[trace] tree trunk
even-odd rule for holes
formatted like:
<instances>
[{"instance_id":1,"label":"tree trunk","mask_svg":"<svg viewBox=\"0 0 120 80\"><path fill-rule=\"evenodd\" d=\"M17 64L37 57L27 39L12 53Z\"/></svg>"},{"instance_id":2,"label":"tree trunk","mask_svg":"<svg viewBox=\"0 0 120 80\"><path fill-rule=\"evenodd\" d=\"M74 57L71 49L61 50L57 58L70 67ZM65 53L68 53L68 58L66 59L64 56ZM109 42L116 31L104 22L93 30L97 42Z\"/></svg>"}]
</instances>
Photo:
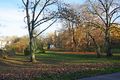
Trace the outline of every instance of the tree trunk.
<instances>
[{"instance_id":1,"label":"tree trunk","mask_svg":"<svg viewBox=\"0 0 120 80\"><path fill-rule=\"evenodd\" d=\"M95 46L97 56L99 59L101 55L100 46L99 45L90 33L88 31L88 34L91 38L92 39Z\"/></svg>"},{"instance_id":2,"label":"tree trunk","mask_svg":"<svg viewBox=\"0 0 120 80\"><path fill-rule=\"evenodd\" d=\"M35 55L36 54L32 52L31 57L31 62L34 62L32 63L36 62Z\"/></svg>"},{"instance_id":3,"label":"tree trunk","mask_svg":"<svg viewBox=\"0 0 120 80\"><path fill-rule=\"evenodd\" d=\"M35 55L35 53L33 51L33 38L30 34L30 40L29 44L30 50L30 56L31 54L30 58L30 62L36 62Z\"/></svg>"},{"instance_id":4,"label":"tree trunk","mask_svg":"<svg viewBox=\"0 0 120 80\"><path fill-rule=\"evenodd\" d=\"M101 53L100 48L98 45L96 48L96 53L98 58L100 58L101 54L100 56Z\"/></svg>"},{"instance_id":5,"label":"tree trunk","mask_svg":"<svg viewBox=\"0 0 120 80\"><path fill-rule=\"evenodd\" d=\"M72 37L73 41L73 51L74 51L78 50L76 48L76 43L75 38L73 33L73 39Z\"/></svg>"},{"instance_id":6,"label":"tree trunk","mask_svg":"<svg viewBox=\"0 0 120 80\"><path fill-rule=\"evenodd\" d=\"M111 43L110 36L108 30L106 30L105 37L105 44L106 56L110 57L111 55L112 57L111 47Z\"/></svg>"},{"instance_id":7,"label":"tree trunk","mask_svg":"<svg viewBox=\"0 0 120 80\"><path fill-rule=\"evenodd\" d=\"M71 29L72 33L72 36L73 48L72 47L73 51L76 51L76 44L75 35L74 24L72 22L71 27L72 31Z\"/></svg>"}]
</instances>

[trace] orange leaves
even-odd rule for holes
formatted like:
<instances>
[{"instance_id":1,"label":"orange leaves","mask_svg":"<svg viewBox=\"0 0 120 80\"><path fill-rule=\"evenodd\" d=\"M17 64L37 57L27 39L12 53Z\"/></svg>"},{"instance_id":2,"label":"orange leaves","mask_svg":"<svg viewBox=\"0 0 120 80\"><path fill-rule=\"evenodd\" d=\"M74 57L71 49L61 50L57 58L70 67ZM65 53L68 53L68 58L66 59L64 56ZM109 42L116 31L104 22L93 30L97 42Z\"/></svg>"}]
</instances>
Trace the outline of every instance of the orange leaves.
<instances>
[{"instance_id":1,"label":"orange leaves","mask_svg":"<svg viewBox=\"0 0 120 80\"><path fill-rule=\"evenodd\" d=\"M27 47L28 43L28 38L26 37L22 37L20 38L16 38L11 42L12 43L8 45L5 47L9 50L13 49L12 50L14 49L16 52L23 52L23 50Z\"/></svg>"}]
</instances>

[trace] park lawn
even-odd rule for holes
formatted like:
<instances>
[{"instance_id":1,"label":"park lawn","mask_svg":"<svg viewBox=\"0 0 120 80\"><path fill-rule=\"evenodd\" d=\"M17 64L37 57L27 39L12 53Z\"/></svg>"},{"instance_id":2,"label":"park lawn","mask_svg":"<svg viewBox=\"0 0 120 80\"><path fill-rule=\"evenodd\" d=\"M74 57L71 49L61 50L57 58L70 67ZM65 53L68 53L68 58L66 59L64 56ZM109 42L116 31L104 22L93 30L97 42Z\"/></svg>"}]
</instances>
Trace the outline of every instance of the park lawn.
<instances>
[{"instance_id":1,"label":"park lawn","mask_svg":"<svg viewBox=\"0 0 120 80\"><path fill-rule=\"evenodd\" d=\"M100 57L102 58L97 58L95 54L66 54L50 52L46 52L48 53L44 53L36 54L37 61L38 62L34 63L29 62L29 57L21 55L17 55L13 57L9 57L8 59L0 59L0 79L4 77L4 78L9 80L10 78L14 80L15 79L19 79L17 78L23 79L40 80L74 80L85 77L93 76L103 74L116 72L120 72L120 54L115 54L113 57L109 58L108 58L104 56Z\"/></svg>"},{"instance_id":2,"label":"park lawn","mask_svg":"<svg viewBox=\"0 0 120 80\"><path fill-rule=\"evenodd\" d=\"M120 60L120 54L114 54L114 56L113 57L109 57L103 56L100 58L96 58L98 57L94 54L69 54L55 53L46 53L42 54L36 54L37 58L37 60L41 61L42 62L43 60L44 63L59 64L63 62L65 63L63 64L74 64L89 63L118 63Z\"/></svg>"}]
</instances>

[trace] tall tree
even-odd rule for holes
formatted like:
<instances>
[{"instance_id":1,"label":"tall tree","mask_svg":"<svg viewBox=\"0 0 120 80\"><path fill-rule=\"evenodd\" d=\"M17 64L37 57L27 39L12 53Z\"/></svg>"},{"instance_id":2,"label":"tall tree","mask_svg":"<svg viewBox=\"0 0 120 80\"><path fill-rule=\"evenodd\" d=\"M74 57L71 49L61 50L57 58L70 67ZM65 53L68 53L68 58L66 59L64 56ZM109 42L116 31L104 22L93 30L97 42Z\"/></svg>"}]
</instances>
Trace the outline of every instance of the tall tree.
<instances>
[{"instance_id":1,"label":"tall tree","mask_svg":"<svg viewBox=\"0 0 120 80\"><path fill-rule=\"evenodd\" d=\"M107 56L112 56L111 47L111 43L110 32L110 28L114 22L115 24L116 22L116 21L119 17L120 19L120 1L118 0L88 0L90 4L89 9L89 11L100 18L101 22L103 22L103 25L105 25L100 27L104 28L103 32L104 31L105 38L104 36L105 41L105 45L106 51Z\"/></svg>"},{"instance_id":2,"label":"tall tree","mask_svg":"<svg viewBox=\"0 0 120 80\"><path fill-rule=\"evenodd\" d=\"M75 27L79 26L77 25L80 24L81 21L80 18L81 20L80 15L78 9L73 7L73 5L64 4L64 5L58 7L59 11L59 16L62 20L63 23L63 19L65 23L64 23L69 32L70 35L68 36L72 37L68 39L71 39L72 45L73 43L72 47L73 51L76 51L77 43L76 44L75 33Z\"/></svg>"},{"instance_id":3,"label":"tall tree","mask_svg":"<svg viewBox=\"0 0 120 80\"><path fill-rule=\"evenodd\" d=\"M81 26L84 26L86 34L87 44L88 48L91 42L92 42L93 45L95 49L97 56L98 57L100 57L101 53L101 51L100 46L104 46L101 44L101 40L103 43L102 39L103 41L103 35L102 28L99 27L103 26L103 24L97 16L90 13L88 10L89 5L86 3L82 5L81 8L81 14L83 21L83 25ZM97 31L97 36L96 34Z\"/></svg>"},{"instance_id":4,"label":"tall tree","mask_svg":"<svg viewBox=\"0 0 120 80\"><path fill-rule=\"evenodd\" d=\"M22 2L24 6L26 15L25 19L25 23L26 22L29 34L29 50L31 51L29 51L31 55L31 60L29 61L34 62L36 61L34 51L33 53L34 47L33 47L34 45L34 39L46 30L53 24L56 22L55 16L56 18L56 13L55 11L51 11L53 10L51 9L55 10L53 9L56 7L52 8L52 7L52 5L56 3L58 1L56 0L22 0ZM35 30L39 28L40 27L41 27L42 25L44 29L40 31L36 34L34 34ZM49 23L50 24L46 27L43 26L44 22L45 23ZM52 9L51 8L50 10L51 7Z\"/></svg>"}]
</instances>

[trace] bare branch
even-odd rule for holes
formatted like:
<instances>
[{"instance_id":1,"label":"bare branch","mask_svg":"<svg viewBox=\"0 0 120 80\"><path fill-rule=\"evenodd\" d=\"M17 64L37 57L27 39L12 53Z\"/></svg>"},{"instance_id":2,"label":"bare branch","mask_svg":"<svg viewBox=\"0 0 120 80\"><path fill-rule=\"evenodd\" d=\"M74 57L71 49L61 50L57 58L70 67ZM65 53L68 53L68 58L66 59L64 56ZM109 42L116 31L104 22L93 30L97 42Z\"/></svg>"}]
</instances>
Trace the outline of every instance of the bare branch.
<instances>
[{"instance_id":1,"label":"bare branch","mask_svg":"<svg viewBox=\"0 0 120 80\"><path fill-rule=\"evenodd\" d=\"M44 23L49 21L54 18L54 16L50 18L46 18L48 17L42 19L35 23L34 28L34 29L40 25Z\"/></svg>"},{"instance_id":2,"label":"bare branch","mask_svg":"<svg viewBox=\"0 0 120 80\"><path fill-rule=\"evenodd\" d=\"M103 7L105 10L106 8L106 7L102 0L99 0L99 1Z\"/></svg>"},{"instance_id":3,"label":"bare branch","mask_svg":"<svg viewBox=\"0 0 120 80\"><path fill-rule=\"evenodd\" d=\"M108 7L109 9L112 5L114 0L112 0L109 5Z\"/></svg>"},{"instance_id":4,"label":"bare branch","mask_svg":"<svg viewBox=\"0 0 120 80\"><path fill-rule=\"evenodd\" d=\"M91 1L89 0L91 5L92 5L92 8L96 11L91 13L93 13L97 15L98 15L98 17L102 20L105 25L106 23L104 19L98 12L95 8ZM102 0L100 0L100 1L101 1Z\"/></svg>"},{"instance_id":5,"label":"bare branch","mask_svg":"<svg viewBox=\"0 0 120 80\"><path fill-rule=\"evenodd\" d=\"M24 0L22 0L22 2L24 5L25 6L26 6L26 2L25 4Z\"/></svg>"},{"instance_id":6,"label":"bare branch","mask_svg":"<svg viewBox=\"0 0 120 80\"><path fill-rule=\"evenodd\" d=\"M115 13L119 11L117 10L120 10L120 6L115 8L109 13L110 18L112 18Z\"/></svg>"},{"instance_id":7,"label":"bare branch","mask_svg":"<svg viewBox=\"0 0 120 80\"><path fill-rule=\"evenodd\" d=\"M113 24L119 17L120 19L120 15L115 18L114 19L112 22Z\"/></svg>"},{"instance_id":8,"label":"bare branch","mask_svg":"<svg viewBox=\"0 0 120 80\"><path fill-rule=\"evenodd\" d=\"M39 12L36 18L35 19L36 22L37 20L45 8L46 6L47 8L47 4L48 4L50 0L46 0L46 1L42 8Z\"/></svg>"},{"instance_id":9,"label":"bare branch","mask_svg":"<svg viewBox=\"0 0 120 80\"><path fill-rule=\"evenodd\" d=\"M33 37L36 38L38 36L50 27L58 20L56 18L56 20L52 22L49 26L40 32L35 36Z\"/></svg>"}]
</instances>

